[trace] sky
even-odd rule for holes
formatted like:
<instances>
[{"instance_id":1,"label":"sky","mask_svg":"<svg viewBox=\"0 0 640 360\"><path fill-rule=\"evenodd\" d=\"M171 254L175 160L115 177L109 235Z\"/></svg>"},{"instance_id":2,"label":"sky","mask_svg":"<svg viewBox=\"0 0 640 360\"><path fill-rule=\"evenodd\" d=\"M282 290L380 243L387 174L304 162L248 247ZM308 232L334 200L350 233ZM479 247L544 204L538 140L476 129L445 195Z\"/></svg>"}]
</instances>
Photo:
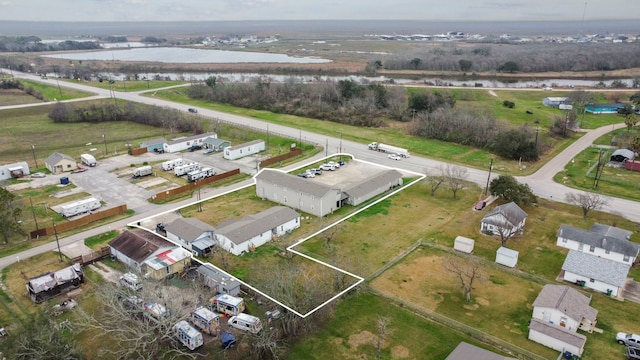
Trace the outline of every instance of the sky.
<instances>
[{"instance_id":1,"label":"sky","mask_svg":"<svg viewBox=\"0 0 640 360\"><path fill-rule=\"evenodd\" d=\"M640 0L453 0L327 0L323 1L311 0L0 0L0 21L97 21L227 21L250 20L390 20L491 21L560 21L629 20L640 19Z\"/></svg>"}]
</instances>

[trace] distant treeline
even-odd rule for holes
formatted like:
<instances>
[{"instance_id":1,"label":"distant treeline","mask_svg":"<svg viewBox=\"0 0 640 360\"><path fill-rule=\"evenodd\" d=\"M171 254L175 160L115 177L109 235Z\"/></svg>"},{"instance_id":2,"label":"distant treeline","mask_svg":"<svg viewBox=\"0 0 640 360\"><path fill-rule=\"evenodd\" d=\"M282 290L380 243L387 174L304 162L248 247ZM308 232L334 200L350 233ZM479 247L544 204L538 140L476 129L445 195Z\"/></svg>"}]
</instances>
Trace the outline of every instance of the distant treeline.
<instances>
[{"instance_id":1,"label":"distant treeline","mask_svg":"<svg viewBox=\"0 0 640 360\"><path fill-rule=\"evenodd\" d=\"M13 79L3 79L0 83L0 89L6 89L4 90L14 89L18 90L23 91L27 94L32 96L40 100L45 100L43 94L37 91L31 86L25 87L20 81Z\"/></svg>"},{"instance_id":2,"label":"distant treeline","mask_svg":"<svg viewBox=\"0 0 640 360\"><path fill-rule=\"evenodd\" d=\"M67 40L56 43L42 43L40 38L36 36L19 36L15 37L7 36L0 36L0 52L32 52L55 51L82 50L99 49L101 48L98 43L91 41L77 41Z\"/></svg>"}]
</instances>

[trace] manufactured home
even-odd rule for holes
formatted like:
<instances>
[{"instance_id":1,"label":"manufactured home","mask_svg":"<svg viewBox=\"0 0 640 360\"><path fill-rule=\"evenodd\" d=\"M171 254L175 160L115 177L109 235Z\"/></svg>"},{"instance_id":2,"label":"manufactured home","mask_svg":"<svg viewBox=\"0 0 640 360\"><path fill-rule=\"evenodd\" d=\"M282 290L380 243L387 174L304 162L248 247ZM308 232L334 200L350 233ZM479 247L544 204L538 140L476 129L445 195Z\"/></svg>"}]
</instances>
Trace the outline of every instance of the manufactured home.
<instances>
[{"instance_id":1,"label":"manufactured home","mask_svg":"<svg viewBox=\"0 0 640 360\"><path fill-rule=\"evenodd\" d=\"M266 149L264 140L255 140L246 143L234 146L229 146L224 149L224 153L223 157L228 160L235 160L247 156L251 155L256 154Z\"/></svg>"}]
</instances>

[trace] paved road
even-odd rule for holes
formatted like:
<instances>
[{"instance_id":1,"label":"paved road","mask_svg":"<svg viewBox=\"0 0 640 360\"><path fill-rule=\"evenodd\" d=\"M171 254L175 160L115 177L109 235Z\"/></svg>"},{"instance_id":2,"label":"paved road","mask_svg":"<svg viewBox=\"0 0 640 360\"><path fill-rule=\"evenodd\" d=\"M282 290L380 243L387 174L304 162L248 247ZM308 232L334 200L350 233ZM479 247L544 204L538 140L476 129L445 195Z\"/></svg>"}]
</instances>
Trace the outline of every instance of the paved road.
<instances>
[{"instance_id":1,"label":"paved road","mask_svg":"<svg viewBox=\"0 0 640 360\"><path fill-rule=\"evenodd\" d=\"M446 163L440 161L414 156L398 162L388 159L385 154L367 150L366 145L323 135L263 122L259 120L207 109L199 109L198 116L202 116L252 127L279 134L303 141L326 145L329 153L341 152L353 154L357 158L380 164L397 167L421 173L429 171L434 172ZM600 136L612 130L610 125L595 130L587 131L585 135L546 164L531 176L517 177L520 182L529 184L536 195L540 197L563 202L567 193L580 191L566 187L553 181L553 176L560 171L578 154ZM60 239L60 246L64 246L107 231L123 227L128 223L142 221L151 216L160 214L191 203L192 198L179 203L163 205L137 204L137 214L133 217L88 230L79 234L69 236ZM640 222L639 203L632 201L608 197L608 204L602 210L617 213L635 222ZM141 96L141 92L115 92L115 98L158 106L187 110L189 106L152 97ZM56 241L10 256L0 259L0 269L19 260L57 249ZM80 100L112 97L109 90L99 89L78 83L71 83L64 81L59 85L95 94L94 96ZM484 188L490 172L473 168L468 168L468 179ZM205 199L239 187L253 184L253 180L248 180L225 189L205 189L201 194L201 198ZM43 80L33 75L14 71L14 76L56 85L56 79ZM321 159L324 154L317 154L313 160ZM29 104L18 107L37 106L42 104ZM625 124L617 124L614 128L620 128ZM293 169L297 165L292 165L285 170ZM91 186L90 182L83 186Z\"/></svg>"}]
</instances>

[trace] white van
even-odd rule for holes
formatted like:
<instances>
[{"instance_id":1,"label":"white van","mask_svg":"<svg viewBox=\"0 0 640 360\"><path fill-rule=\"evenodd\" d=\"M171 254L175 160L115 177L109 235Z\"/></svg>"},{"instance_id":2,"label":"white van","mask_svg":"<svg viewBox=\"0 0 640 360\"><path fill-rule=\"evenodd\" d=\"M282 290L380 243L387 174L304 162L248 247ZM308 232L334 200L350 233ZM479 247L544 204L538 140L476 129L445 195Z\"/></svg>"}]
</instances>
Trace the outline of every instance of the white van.
<instances>
[{"instance_id":1,"label":"white van","mask_svg":"<svg viewBox=\"0 0 640 360\"><path fill-rule=\"evenodd\" d=\"M121 286L128 288L132 290L137 291L142 289L142 283L141 281L136 274L129 272L121 276L119 280Z\"/></svg>"},{"instance_id":2,"label":"white van","mask_svg":"<svg viewBox=\"0 0 640 360\"><path fill-rule=\"evenodd\" d=\"M239 313L238 315L229 318L228 325L237 329L250 332L256 335L262 328L261 320L257 317L243 313Z\"/></svg>"}]
</instances>

